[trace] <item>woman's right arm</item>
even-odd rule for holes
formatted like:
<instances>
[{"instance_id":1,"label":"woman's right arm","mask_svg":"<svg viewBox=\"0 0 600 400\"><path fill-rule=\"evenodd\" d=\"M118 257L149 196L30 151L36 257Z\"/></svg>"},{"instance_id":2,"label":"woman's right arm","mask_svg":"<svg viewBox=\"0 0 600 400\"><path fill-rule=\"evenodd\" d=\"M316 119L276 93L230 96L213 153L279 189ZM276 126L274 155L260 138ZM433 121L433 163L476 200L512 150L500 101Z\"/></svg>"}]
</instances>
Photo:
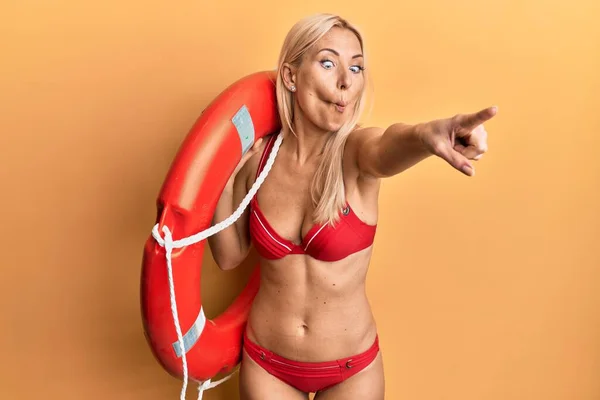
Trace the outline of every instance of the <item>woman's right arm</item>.
<instances>
[{"instance_id":1,"label":"woman's right arm","mask_svg":"<svg viewBox=\"0 0 600 400\"><path fill-rule=\"evenodd\" d=\"M218 266L222 270L229 270L233 269L242 263L247 256L250 250L251 244L248 225L249 221L249 207L244 210L240 218L235 222L223 230L209 237L208 241L213 258ZM213 216L212 225L220 222L228 218L238 207L247 193L247 184L250 170L248 160L260 149L261 139L254 144L254 145L242 158L227 183L218 202Z\"/></svg>"}]
</instances>

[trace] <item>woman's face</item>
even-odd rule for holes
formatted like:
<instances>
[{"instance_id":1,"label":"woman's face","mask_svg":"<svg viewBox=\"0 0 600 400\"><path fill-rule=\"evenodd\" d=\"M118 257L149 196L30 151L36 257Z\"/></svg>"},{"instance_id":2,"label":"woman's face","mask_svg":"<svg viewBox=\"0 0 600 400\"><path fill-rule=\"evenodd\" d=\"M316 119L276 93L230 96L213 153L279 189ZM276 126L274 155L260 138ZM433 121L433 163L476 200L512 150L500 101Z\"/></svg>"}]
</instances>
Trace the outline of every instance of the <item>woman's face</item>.
<instances>
[{"instance_id":1,"label":"woman's face","mask_svg":"<svg viewBox=\"0 0 600 400\"><path fill-rule=\"evenodd\" d=\"M359 40L351 30L337 28L332 29L305 54L299 67L284 66L284 78L288 90L292 85L296 87L294 94L294 113L296 118L303 118L311 124L324 131L337 131L347 119L353 116L355 105L361 95L364 85L364 62Z\"/></svg>"}]
</instances>

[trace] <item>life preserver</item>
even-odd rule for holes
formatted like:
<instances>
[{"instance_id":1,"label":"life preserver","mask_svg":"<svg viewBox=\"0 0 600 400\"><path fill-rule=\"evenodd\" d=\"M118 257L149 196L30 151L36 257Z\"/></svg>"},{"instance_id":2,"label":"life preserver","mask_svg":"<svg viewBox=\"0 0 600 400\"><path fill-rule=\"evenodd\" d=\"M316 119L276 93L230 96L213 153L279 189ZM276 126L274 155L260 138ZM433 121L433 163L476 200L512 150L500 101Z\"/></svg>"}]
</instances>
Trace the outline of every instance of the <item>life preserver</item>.
<instances>
[{"instance_id":1,"label":"life preserver","mask_svg":"<svg viewBox=\"0 0 600 400\"><path fill-rule=\"evenodd\" d=\"M143 254L141 277L141 306L144 331L153 355L167 372L176 377L187 375L195 381L204 382L221 373L229 373L239 364L241 357L242 336L252 302L258 290L260 269L256 266L245 288L228 308L213 320L207 320L203 312L200 279L205 240L188 246L172 246L180 238L188 238L209 229L215 208L224 187L243 154L260 138L277 131L280 127L275 88L275 72L267 71L252 74L237 81L227 88L203 111L183 142L172 164L157 198L157 218L152 235L146 241ZM177 332L174 317L178 319L181 330ZM180 347L179 338L183 339L183 354ZM187 364L187 370L182 360L182 356Z\"/></svg>"}]
</instances>

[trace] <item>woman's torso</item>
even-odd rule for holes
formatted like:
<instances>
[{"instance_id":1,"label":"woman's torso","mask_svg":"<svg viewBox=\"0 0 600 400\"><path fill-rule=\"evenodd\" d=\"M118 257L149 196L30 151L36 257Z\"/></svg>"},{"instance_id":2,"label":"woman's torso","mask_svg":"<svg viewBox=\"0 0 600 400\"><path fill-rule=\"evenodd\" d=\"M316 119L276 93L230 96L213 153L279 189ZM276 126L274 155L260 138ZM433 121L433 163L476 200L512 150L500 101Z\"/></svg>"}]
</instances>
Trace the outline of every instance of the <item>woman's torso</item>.
<instances>
[{"instance_id":1,"label":"woman's torso","mask_svg":"<svg viewBox=\"0 0 600 400\"><path fill-rule=\"evenodd\" d=\"M320 254L289 254L277 259L261 258L261 283L249 317L248 332L250 339L284 357L301 361L321 361L341 358L366 350L373 342L377 330L366 294L365 281L373 246L369 242L339 261L320 261ZM309 187L316 168L316 162L299 168L293 166L281 148L273 167L255 196L250 211L261 215L255 224L277 242L277 238L304 245L309 241L317 230L311 216L313 209L311 204ZM330 233L330 245L339 247L345 240L351 248L357 238L351 234L360 229L373 233L377 222L377 199L379 187L378 183L360 181L352 160L344 156L344 179L346 198L353 212L349 217L341 213L341 218L353 218L344 235L335 237ZM254 183L260 163L269 155L264 151L269 141L265 139L260 151L249 161L247 190Z\"/></svg>"}]
</instances>

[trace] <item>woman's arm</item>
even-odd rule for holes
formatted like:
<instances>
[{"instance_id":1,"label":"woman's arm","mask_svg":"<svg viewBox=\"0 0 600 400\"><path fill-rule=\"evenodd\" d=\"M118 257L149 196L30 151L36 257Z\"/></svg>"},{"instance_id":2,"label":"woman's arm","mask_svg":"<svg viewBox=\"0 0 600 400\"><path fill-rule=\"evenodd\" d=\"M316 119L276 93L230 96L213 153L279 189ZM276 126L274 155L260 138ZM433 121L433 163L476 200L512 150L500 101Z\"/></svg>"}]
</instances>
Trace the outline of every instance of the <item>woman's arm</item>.
<instances>
[{"instance_id":1,"label":"woman's arm","mask_svg":"<svg viewBox=\"0 0 600 400\"><path fill-rule=\"evenodd\" d=\"M250 241L246 232L248 224L248 210L245 210L239 219L234 223L223 230L211 236L207 239L211 250L212 255L218 267L222 270L231 270L240 264L246 257L250 248ZM232 183L228 183L224 189L216 207L212 222L212 226L222 221L229 217L237 207L245 195L245 186L244 177L238 174Z\"/></svg>"},{"instance_id":2,"label":"woman's arm","mask_svg":"<svg viewBox=\"0 0 600 400\"><path fill-rule=\"evenodd\" d=\"M246 208L239 219L234 223L216 234L211 236L207 239L214 259L216 263L221 270L230 270L242 263L247 256L251 247L251 243L248 226L249 222L249 208ZM218 202L213 217L212 226L228 218L238 208L248 191L247 187L250 174L250 163L248 161L260 148L262 139L259 139L247 153L242 158L231 176L224 189Z\"/></svg>"},{"instance_id":3,"label":"woman's arm","mask_svg":"<svg viewBox=\"0 0 600 400\"><path fill-rule=\"evenodd\" d=\"M451 118L441 119L413 125L401 123L393 124L386 129L378 128L364 128L358 129L351 133L347 142L348 150L354 157L361 175L374 178L380 178L393 176L407 169L430 156L435 155L445 160L456 169L470 176L475 172L469 160L478 160L487 149L487 133L483 127L483 123L493 117L497 111L496 107L491 107L472 114L460 114Z\"/></svg>"},{"instance_id":4,"label":"woman's arm","mask_svg":"<svg viewBox=\"0 0 600 400\"><path fill-rule=\"evenodd\" d=\"M418 131L421 126L398 123L392 125L386 129L374 127L358 129L352 133L348 140L348 145L353 147L357 165L361 175L374 178L390 177L408 169L431 155L420 139Z\"/></svg>"}]
</instances>

